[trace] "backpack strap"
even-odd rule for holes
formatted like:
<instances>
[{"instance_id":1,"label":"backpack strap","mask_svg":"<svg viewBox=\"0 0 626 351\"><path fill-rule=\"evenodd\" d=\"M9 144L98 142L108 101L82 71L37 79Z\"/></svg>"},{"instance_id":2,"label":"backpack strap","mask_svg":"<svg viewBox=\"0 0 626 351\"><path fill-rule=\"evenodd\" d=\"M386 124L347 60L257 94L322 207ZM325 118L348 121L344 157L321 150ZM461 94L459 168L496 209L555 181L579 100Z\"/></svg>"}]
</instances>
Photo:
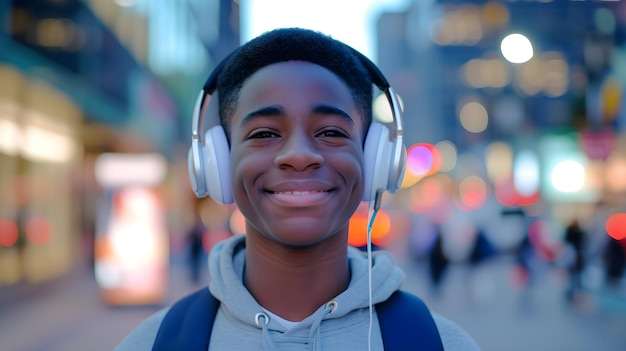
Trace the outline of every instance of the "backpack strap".
<instances>
[{"instance_id":1,"label":"backpack strap","mask_svg":"<svg viewBox=\"0 0 626 351\"><path fill-rule=\"evenodd\" d=\"M389 299L376 305L377 312L383 340L384 350L389 351L418 350L429 351L444 351L437 327L428 308L420 298L412 294L399 290L392 294ZM219 307L219 302L210 292L208 288L203 288L185 297L174 304L165 315L157 334L152 351L185 350L208 350L209 342L215 316Z\"/></svg>"},{"instance_id":2,"label":"backpack strap","mask_svg":"<svg viewBox=\"0 0 626 351\"><path fill-rule=\"evenodd\" d=\"M392 294L389 299L376 305L377 312L385 351L415 350L432 351L443 351L443 347L437 327L431 314L428 308L422 300L413 294L399 290Z\"/></svg>"},{"instance_id":3,"label":"backpack strap","mask_svg":"<svg viewBox=\"0 0 626 351\"><path fill-rule=\"evenodd\" d=\"M210 293L209 289L205 287L189 295L178 301L169 309L164 318L159 329L152 349L153 351L162 350L200 350L204 351L208 350L209 342L214 320L219 306L219 301Z\"/></svg>"}]
</instances>

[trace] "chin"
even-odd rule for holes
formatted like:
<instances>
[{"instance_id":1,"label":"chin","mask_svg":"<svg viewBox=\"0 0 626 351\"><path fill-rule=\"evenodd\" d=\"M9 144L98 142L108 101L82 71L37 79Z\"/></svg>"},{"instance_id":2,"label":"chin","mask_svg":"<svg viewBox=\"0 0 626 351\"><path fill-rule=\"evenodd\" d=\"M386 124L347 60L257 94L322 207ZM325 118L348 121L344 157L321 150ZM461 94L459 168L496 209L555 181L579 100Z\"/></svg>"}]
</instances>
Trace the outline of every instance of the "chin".
<instances>
[{"instance_id":1,"label":"chin","mask_svg":"<svg viewBox=\"0 0 626 351\"><path fill-rule=\"evenodd\" d=\"M294 248L308 248L323 243L331 241L338 236L341 236L341 231L333 230L320 230L319 221L316 220L313 227L304 228L300 227L301 228L288 227L291 228L286 230L285 226L272 232L276 233L270 238L276 242L287 247ZM347 230L345 235L347 243Z\"/></svg>"}]
</instances>

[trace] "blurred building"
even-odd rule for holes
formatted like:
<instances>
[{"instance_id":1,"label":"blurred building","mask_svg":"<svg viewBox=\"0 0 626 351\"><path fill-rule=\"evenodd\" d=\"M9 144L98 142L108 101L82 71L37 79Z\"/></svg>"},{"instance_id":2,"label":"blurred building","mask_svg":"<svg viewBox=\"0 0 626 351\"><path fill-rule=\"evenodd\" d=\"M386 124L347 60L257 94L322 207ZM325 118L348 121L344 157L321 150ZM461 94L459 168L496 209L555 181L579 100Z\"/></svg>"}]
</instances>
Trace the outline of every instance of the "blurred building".
<instances>
[{"instance_id":1,"label":"blurred building","mask_svg":"<svg viewBox=\"0 0 626 351\"><path fill-rule=\"evenodd\" d=\"M409 142L453 139L461 147L489 139L502 138L549 129L568 128L578 129L599 124L602 119L610 118L614 128L621 130L624 123L624 112L617 114L598 100L603 97L591 95L595 86L611 75L623 83L622 70L619 60L626 36L624 21L624 3L612 1L546 1L429 0L425 1L412 1L405 11L383 14L378 22L378 62L401 94L410 98L404 99ZM533 59L524 65L508 62L501 53L501 41L507 34L522 32L532 41L534 52ZM485 133L474 135L468 134L459 121L459 113L464 102L477 101L484 105L491 120Z\"/></svg>"},{"instance_id":2,"label":"blurred building","mask_svg":"<svg viewBox=\"0 0 626 351\"><path fill-rule=\"evenodd\" d=\"M417 215L452 228L451 232L484 226L495 241L508 242L502 230L502 209L517 208L530 217L527 221L535 227L552 228L544 230L545 241L559 246L563 226L575 217L583 221L594 237L623 237L604 228L611 215L617 216L626 211L626 122L624 88L626 84L626 25L626 3L613 1L561 1L409 0L404 10L382 14L377 23L377 62L403 100L405 121L405 140L408 150L407 175L397 201ZM508 57L504 39L514 33L525 35L532 49L531 55L523 61ZM516 43L513 48L518 51L525 43ZM525 228L518 238L529 233Z\"/></svg>"},{"instance_id":3,"label":"blurred building","mask_svg":"<svg viewBox=\"0 0 626 351\"><path fill-rule=\"evenodd\" d=\"M94 161L101 153L160 153L170 161L168 173L178 172L176 163L187 151L193 103L210 70L231 49L239 44L238 4L232 1L100 0L21 0L0 2L0 194L0 288L20 283L35 283L55 278L71 269L77 262L86 263L92 260L97 206L102 190L94 174ZM173 200L170 205L183 211L184 193ZM175 186L180 188L181 184L168 185L169 176L161 187Z\"/></svg>"}]
</instances>

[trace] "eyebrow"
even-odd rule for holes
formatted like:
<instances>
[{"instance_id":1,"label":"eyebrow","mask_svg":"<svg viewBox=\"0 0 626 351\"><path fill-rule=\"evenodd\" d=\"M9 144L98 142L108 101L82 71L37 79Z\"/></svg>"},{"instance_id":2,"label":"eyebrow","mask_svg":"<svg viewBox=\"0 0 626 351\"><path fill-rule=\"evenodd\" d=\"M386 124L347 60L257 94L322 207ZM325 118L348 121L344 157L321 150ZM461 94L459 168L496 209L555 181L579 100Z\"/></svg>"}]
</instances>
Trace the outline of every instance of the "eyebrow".
<instances>
[{"instance_id":1,"label":"eyebrow","mask_svg":"<svg viewBox=\"0 0 626 351\"><path fill-rule=\"evenodd\" d=\"M279 105L270 105L251 112L245 115L241 121L240 126L243 126L247 123L256 118L261 117L265 117L278 116L284 113L284 109ZM341 109L337 107L331 105L323 104L320 104L313 106L311 112L315 114L329 115L333 115L338 116L347 121L351 124L354 124L354 120L348 113Z\"/></svg>"},{"instance_id":2,"label":"eyebrow","mask_svg":"<svg viewBox=\"0 0 626 351\"><path fill-rule=\"evenodd\" d=\"M265 107L256 110L251 112L245 115L240 123L240 127L243 126L252 120L259 117L277 116L283 113L283 108L278 105L273 105Z\"/></svg>"},{"instance_id":3,"label":"eyebrow","mask_svg":"<svg viewBox=\"0 0 626 351\"><path fill-rule=\"evenodd\" d=\"M354 120L353 119L348 113L341 109L334 106L329 105L325 104L318 104L320 105L315 105L312 110L312 112L317 114L332 115L336 115L346 120L352 124L354 124Z\"/></svg>"}]
</instances>

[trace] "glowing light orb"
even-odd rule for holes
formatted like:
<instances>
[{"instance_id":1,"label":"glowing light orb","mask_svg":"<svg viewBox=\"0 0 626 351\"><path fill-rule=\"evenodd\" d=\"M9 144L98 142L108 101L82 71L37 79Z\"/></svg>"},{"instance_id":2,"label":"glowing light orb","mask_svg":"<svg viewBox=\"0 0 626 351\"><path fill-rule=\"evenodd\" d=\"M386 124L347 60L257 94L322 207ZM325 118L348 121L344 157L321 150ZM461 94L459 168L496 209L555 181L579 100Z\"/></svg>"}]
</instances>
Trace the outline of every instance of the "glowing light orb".
<instances>
[{"instance_id":1,"label":"glowing light orb","mask_svg":"<svg viewBox=\"0 0 626 351\"><path fill-rule=\"evenodd\" d=\"M555 166L551 174L551 182L555 189L562 192L571 193L581 190L585 181L585 171L583 165L575 161L567 160L559 163Z\"/></svg>"},{"instance_id":2,"label":"glowing light orb","mask_svg":"<svg viewBox=\"0 0 626 351\"><path fill-rule=\"evenodd\" d=\"M507 36L501 41L501 53L509 62L514 63L524 63L530 60L533 56L533 48L532 44L529 39L525 36L519 33L515 33Z\"/></svg>"},{"instance_id":3,"label":"glowing light orb","mask_svg":"<svg viewBox=\"0 0 626 351\"><path fill-rule=\"evenodd\" d=\"M615 213L608 218L605 225L605 228L608 234L614 239L619 240L626 239L626 213Z\"/></svg>"}]
</instances>

